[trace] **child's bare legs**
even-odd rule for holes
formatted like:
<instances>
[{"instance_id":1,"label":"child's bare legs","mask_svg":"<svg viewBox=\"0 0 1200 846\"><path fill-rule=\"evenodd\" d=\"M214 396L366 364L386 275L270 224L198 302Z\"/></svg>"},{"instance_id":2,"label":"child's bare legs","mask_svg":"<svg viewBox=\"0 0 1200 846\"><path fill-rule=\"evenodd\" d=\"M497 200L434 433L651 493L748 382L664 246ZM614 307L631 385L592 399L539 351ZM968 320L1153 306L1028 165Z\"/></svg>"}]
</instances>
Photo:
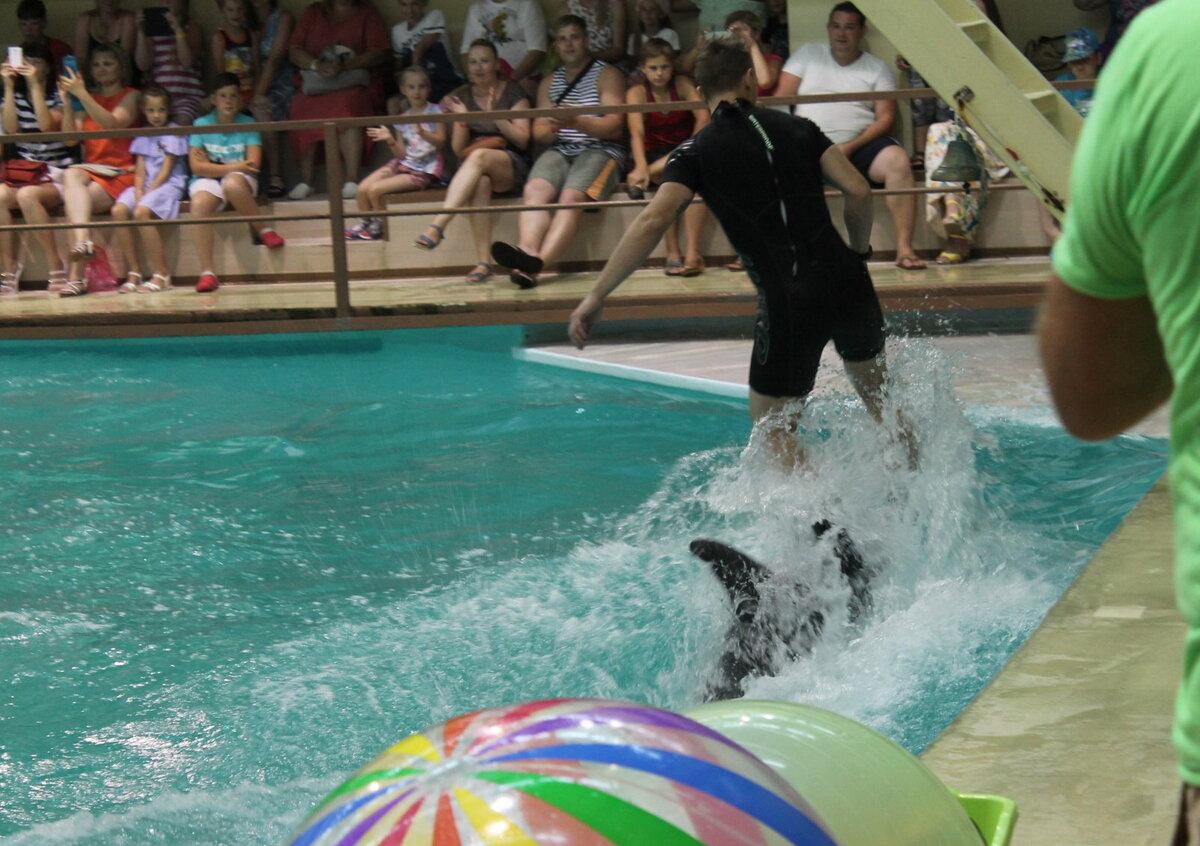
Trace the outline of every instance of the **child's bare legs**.
<instances>
[{"instance_id":1,"label":"child's bare legs","mask_svg":"<svg viewBox=\"0 0 1200 846\"><path fill-rule=\"evenodd\" d=\"M162 236L158 227L146 226L138 229L142 243L146 262L152 273L165 277L170 277L170 269L166 260ZM134 212L134 219L141 221L158 219L152 210L147 207L139 205Z\"/></svg>"},{"instance_id":2,"label":"child's bare legs","mask_svg":"<svg viewBox=\"0 0 1200 846\"><path fill-rule=\"evenodd\" d=\"M360 213L385 210L386 204L383 198L388 194L418 190L420 186L409 173L396 174L389 165L385 165L372 173L358 185L356 199L357 207Z\"/></svg>"},{"instance_id":3,"label":"child's bare legs","mask_svg":"<svg viewBox=\"0 0 1200 846\"><path fill-rule=\"evenodd\" d=\"M250 216L259 214L259 210L250 184L242 173L229 173L222 178L221 184L227 203L240 214ZM268 225L263 222L249 222L248 226L257 237Z\"/></svg>"},{"instance_id":4,"label":"child's bare legs","mask_svg":"<svg viewBox=\"0 0 1200 846\"><path fill-rule=\"evenodd\" d=\"M5 231L0 233L0 259L4 273L15 273L19 262L18 240L13 232ZM7 185L0 185L0 226L7 226L12 224L13 220L11 211L18 206L16 191Z\"/></svg>"},{"instance_id":5,"label":"child's bare legs","mask_svg":"<svg viewBox=\"0 0 1200 846\"><path fill-rule=\"evenodd\" d=\"M26 186L17 190L16 197L26 223L33 224L44 224L50 221L48 209L57 208L62 202L62 198L54 184L47 183L33 186ZM62 274L65 270L65 265L54 230L36 230L35 238L43 251L48 269L52 273Z\"/></svg>"},{"instance_id":6,"label":"child's bare legs","mask_svg":"<svg viewBox=\"0 0 1200 846\"><path fill-rule=\"evenodd\" d=\"M193 241L202 271L211 271L215 270L213 258L214 229L212 224L192 225ZM191 217L196 218L211 218L222 205L222 200L213 194L206 191L199 191L191 196Z\"/></svg>"}]
</instances>

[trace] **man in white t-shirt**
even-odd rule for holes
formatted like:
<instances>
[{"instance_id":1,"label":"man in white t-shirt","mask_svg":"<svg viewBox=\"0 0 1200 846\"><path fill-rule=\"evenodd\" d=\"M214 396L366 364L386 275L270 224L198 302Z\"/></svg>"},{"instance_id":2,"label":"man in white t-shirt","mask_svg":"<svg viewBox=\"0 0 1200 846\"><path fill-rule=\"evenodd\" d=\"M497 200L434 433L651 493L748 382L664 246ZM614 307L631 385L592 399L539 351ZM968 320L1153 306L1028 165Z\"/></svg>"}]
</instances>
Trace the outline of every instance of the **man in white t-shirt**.
<instances>
[{"instance_id":1,"label":"man in white t-shirt","mask_svg":"<svg viewBox=\"0 0 1200 846\"><path fill-rule=\"evenodd\" d=\"M883 61L859 48L866 31L866 16L851 2L842 2L834 6L827 23L829 44L808 43L801 46L784 64L775 95L782 96L894 90L895 82L890 69ZM874 101L839 102L796 105L795 114L813 120L875 187L910 188L915 184L907 151L889 133L894 122L897 109L895 100L882 99ZM892 195L885 199L894 224L897 246L896 265L906 269L920 269L927 265L915 253L912 244L917 205L915 195Z\"/></svg>"},{"instance_id":2,"label":"man in white t-shirt","mask_svg":"<svg viewBox=\"0 0 1200 846\"><path fill-rule=\"evenodd\" d=\"M462 67L467 67L466 55L472 42L481 38L489 39L496 48L498 57L511 68L510 78L531 92L536 92L537 82L547 50L547 29L543 12L538 0L475 0L468 9L461 42Z\"/></svg>"}]
</instances>

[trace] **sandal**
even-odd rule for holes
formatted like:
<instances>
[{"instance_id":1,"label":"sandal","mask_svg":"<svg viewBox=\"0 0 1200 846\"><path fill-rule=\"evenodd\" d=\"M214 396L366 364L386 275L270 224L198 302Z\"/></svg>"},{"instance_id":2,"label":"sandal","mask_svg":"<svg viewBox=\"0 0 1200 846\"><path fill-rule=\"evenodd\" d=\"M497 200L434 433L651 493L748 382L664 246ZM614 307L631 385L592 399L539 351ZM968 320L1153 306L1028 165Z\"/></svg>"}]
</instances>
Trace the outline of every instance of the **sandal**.
<instances>
[{"instance_id":1,"label":"sandal","mask_svg":"<svg viewBox=\"0 0 1200 846\"><path fill-rule=\"evenodd\" d=\"M485 282L494 275L494 267L489 263L481 261L477 263L476 268L466 276L466 282L473 284L477 284Z\"/></svg>"},{"instance_id":2,"label":"sandal","mask_svg":"<svg viewBox=\"0 0 1200 846\"><path fill-rule=\"evenodd\" d=\"M139 293L156 293L171 288L172 284L171 276L155 273L149 281L141 283L137 289Z\"/></svg>"},{"instance_id":3,"label":"sandal","mask_svg":"<svg viewBox=\"0 0 1200 846\"><path fill-rule=\"evenodd\" d=\"M705 270L705 266L702 260L696 264L685 264L678 275L682 277L694 277L702 274Z\"/></svg>"},{"instance_id":4,"label":"sandal","mask_svg":"<svg viewBox=\"0 0 1200 846\"><path fill-rule=\"evenodd\" d=\"M10 273L0 273L0 295L15 295L19 290L19 286L24 267L23 263L18 263L14 272Z\"/></svg>"},{"instance_id":5,"label":"sandal","mask_svg":"<svg viewBox=\"0 0 1200 846\"><path fill-rule=\"evenodd\" d=\"M936 264L941 265L951 265L960 264L966 261L969 256L964 254L955 252L948 250L943 250L935 259Z\"/></svg>"},{"instance_id":6,"label":"sandal","mask_svg":"<svg viewBox=\"0 0 1200 846\"><path fill-rule=\"evenodd\" d=\"M93 242L88 240L78 242L71 247L69 253L70 257L74 259L87 258L92 258L95 254L95 246Z\"/></svg>"},{"instance_id":7,"label":"sandal","mask_svg":"<svg viewBox=\"0 0 1200 846\"><path fill-rule=\"evenodd\" d=\"M444 229L436 224L430 224L428 228L434 230L437 234L437 239L435 240L424 233L419 234L414 241L416 247L427 250L432 250L437 248L445 237Z\"/></svg>"},{"instance_id":8,"label":"sandal","mask_svg":"<svg viewBox=\"0 0 1200 846\"><path fill-rule=\"evenodd\" d=\"M142 275L135 271L128 271L125 280L118 288L118 292L123 294L136 292L142 284Z\"/></svg>"},{"instance_id":9,"label":"sandal","mask_svg":"<svg viewBox=\"0 0 1200 846\"><path fill-rule=\"evenodd\" d=\"M65 270L52 270L48 272L47 285L47 292L51 294L58 294L67 283L67 274Z\"/></svg>"},{"instance_id":10,"label":"sandal","mask_svg":"<svg viewBox=\"0 0 1200 846\"><path fill-rule=\"evenodd\" d=\"M509 276L511 282L524 290L528 290L537 287L537 280L535 276L518 269L511 269Z\"/></svg>"},{"instance_id":11,"label":"sandal","mask_svg":"<svg viewBox=\"0 0 1200 846\"><path fill-rule=\"evenodd\" d=\"M666 260L664 267L664 274L667 276L682 276L685 266L682 261L674 260Z\"/></svg>"},{"instance_id":12,"label":"sandal","mask_svg":"<svg viewBox=\"0 0 1200 846\"><path fill-rule=\"evenodd\" d=\"M924 172L925 168L925 157L923 153L915 153L910 160L910 166L913 171L920 171Z\"/></svg>"},{"instance_id":13,"label":"sandal","mask_svg":"<svg viewBox=\"0 0 1200 846\"><path fill-rule=\"evenodd\" d=\"M743 262L739 259L726 264L726 269L733 272L744 272L745 268Z\"/></svg>"},{"instance_id":14,"label":"sandal","mask_svg":"<svg viewBox=\"0 0 1200 846\"><path fill-rule=\"evenodd\" d=\"M895 265L901 269L912 270L925 269L927 266L926 262L913 254L908 256L898 256L895 261Z\"/></svg>"},{"instance_id":15,"label":"sandal","mask_svg":"<svg viewBox=\"0 0 1200 846\"><path fill-rule=\"evenodd\" d=\"M88 292L86 280L77 279L75 280L67 280L58 291L59 297L72 297L85 295Z\"/></svg>"},{"instance_id":16,"label":"sandal","mask_svg":"<svg viewBox=\"0 0 1200 846\"><path fill-rule=\"evenodd\" d=\"M522 272L526 277L531 278L542 271L544 263L541 258L530 254L519 247L503 242L496 241L491 245L491 253L495 261L502 267Z\"/></svg>"}]
</instances>

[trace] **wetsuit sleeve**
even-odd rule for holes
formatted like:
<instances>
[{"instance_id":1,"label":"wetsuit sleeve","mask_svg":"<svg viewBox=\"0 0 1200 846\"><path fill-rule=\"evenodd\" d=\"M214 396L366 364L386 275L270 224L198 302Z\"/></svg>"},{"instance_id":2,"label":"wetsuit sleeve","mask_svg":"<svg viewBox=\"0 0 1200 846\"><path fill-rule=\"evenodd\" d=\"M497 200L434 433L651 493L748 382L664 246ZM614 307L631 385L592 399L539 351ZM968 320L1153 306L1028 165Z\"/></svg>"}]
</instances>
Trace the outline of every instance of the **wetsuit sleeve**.
<instances>
[{"instance_id":1,"label":"wetsuit sleeve","mask_svg":"<svg viewBox=\"0 0 1200 846\"><path fill-rule=\"evenodd\" d=\"M695 193L701 193L701 174L699 160L695 146L695 137L686 140L671 154L663 171L662 182L675 182L683 185Z\"/></svg>"},{"instance_id":2,"label":"wetsuit sleeve","mask_svg":"<svg viewBox=\"0 0 1200 846\"><path fill-rule=\"evenodd\" d=\"M815 122L807 118L797 116L792 118L796 125L799 140L802 145L799 149L810 150L815 159L819 159L833 143L820 129Z\"/></svg>"}]
</instances>

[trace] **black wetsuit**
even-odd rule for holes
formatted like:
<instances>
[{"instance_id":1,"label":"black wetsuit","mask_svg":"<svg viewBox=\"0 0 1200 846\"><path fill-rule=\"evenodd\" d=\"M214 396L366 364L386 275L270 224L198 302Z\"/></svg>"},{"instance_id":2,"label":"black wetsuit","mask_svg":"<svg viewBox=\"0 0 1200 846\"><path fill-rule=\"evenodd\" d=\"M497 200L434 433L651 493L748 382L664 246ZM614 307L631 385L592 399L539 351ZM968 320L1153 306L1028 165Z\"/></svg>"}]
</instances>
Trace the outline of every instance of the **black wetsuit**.
<instances>
[{"instance_id":1,"label":"black wetsuit","mask_svg":"<svg viewBox=\"0 0 1200 846\"><path fill-rule=\"evenodd\" d=\"M833 225L826 204L820 158L832 144L811 121L740 101L720 104L708 126L678 147L666 164L663 182L677 182L702 195L740 256L760 296L749 384L759 394L776 397L802 397L812 390L821 352L830 339L844 360L863 361L876 357L884 347L883 317L866 265L846 244Z\"/></svg>"}]
</instances>

